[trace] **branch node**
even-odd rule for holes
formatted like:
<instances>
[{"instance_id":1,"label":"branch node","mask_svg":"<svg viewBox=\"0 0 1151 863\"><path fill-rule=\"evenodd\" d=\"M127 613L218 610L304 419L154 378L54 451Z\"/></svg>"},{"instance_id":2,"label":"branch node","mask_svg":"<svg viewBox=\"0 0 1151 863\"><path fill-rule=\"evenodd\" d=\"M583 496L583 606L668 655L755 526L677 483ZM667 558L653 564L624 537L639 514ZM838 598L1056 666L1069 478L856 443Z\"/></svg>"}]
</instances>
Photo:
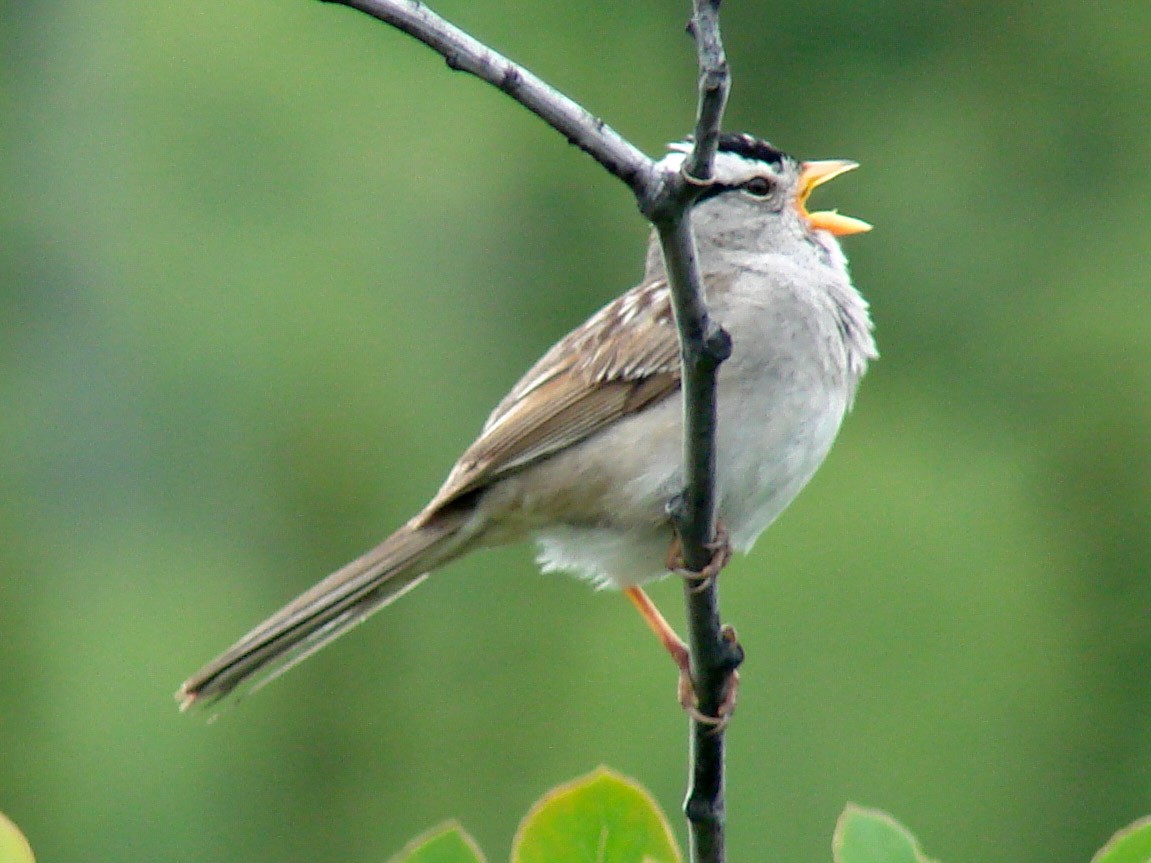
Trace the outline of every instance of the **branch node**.
<instances>
[{"instance_id":1,"label":"branch node","mask_svg":"<svg viewBox=\"0 0 1151 863\"><path fill-rule=\"evenodd\" d=\"M726 625L722 628L719 648L717 652L717 668L727 675L735 671L743 664L745 657L745 652L737 637L734 627Z\"/></svg>"},{"instance_id":2,"label":"branch node","mask_svg":"<svg viewBox=\"0 0 1151 863\"><path fill-rule=\"evenodd\" d=\"M691 173L688 169L685 161L680 173L685 183L699 190L696 194L713 185L714 181L710 176L706 177L699 177Z\"/></svg>"},{"instance_id":3,"label":"branch node","mask_svg":"<svg viewBox=\"0 0 1151 863\"><path fill-rule=\"evenodd\" d=\"M513 64L508 64L504 71L498 86L503 91L510 94L514 92L518 87L521 81L521 76L518 68Z\"/></svg>"},{"instance_id":4,"label":"branch node","mask_svg":"<svg viewBox=\"0 0 1151 863\"><path fill-rule=\"evenodd\" d=\"M731 356L733 344L730 334L721 326L709 320L709 327L703 342L701 352L706 361L710 363L713 367L717 367Z\"/></svg>"},{"instance_id":5,"label":"branch node","mask_svg":"<svg viewBox=\"0 0 1151 863\"><path fill-rule=\"evenodd\" d=\"M696 825L719 826L723 823L722 810L715 806L713 800L704 795L693 792L686 799L684 805L684 814L690 822Z\"/></svg>"},{"instance_id":6,"label":"branch node","mask_svg":"<svg viewBox=\"0 0 1151 863\"><path fill-rule=\"evenodd\" d=\"M691 205L702 189L702 185L683 170L673 171L662 168L653 172L651 185L639 201L641 212L658 229L668 229L687 220Z\"/></svg>"}]
</instances>

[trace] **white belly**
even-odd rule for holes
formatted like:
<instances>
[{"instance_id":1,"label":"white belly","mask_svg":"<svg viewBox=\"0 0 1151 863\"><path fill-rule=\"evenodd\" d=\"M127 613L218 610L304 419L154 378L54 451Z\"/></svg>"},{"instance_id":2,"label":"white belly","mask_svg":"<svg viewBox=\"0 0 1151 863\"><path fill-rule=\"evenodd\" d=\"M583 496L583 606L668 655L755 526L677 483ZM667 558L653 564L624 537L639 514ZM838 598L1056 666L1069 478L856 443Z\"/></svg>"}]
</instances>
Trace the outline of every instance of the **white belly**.
<instances>
[{"instance_id":1,"label":"white belly","mask_svg":"<svg viewBox=\"0 0 1151 863\"><path fill-rule=\"evenodd\" d=\"M666 557L672 534L665 512L666 503L682 488L680 399L670 399L653 409L661 415L657 423L650 414L640 424L629 420L570 451L572 457L581 458L592 472L602 457L616 462L625 451L634 470L629 480L615 484L604 502L606 512L620 515L601 524L552 525L533 534L540 547L539 561L545 571L567 571L589 579L601 586L624 588L667 575ZM836 435L847 404L847 394L823 392L799 402L776 392L741 398L721 391L717 475L718 514L736 551L748 551L765 528L789 505L825 458ZM638 440L635 427L642 425L645 434Z\"/></svg>"}]
</instances>

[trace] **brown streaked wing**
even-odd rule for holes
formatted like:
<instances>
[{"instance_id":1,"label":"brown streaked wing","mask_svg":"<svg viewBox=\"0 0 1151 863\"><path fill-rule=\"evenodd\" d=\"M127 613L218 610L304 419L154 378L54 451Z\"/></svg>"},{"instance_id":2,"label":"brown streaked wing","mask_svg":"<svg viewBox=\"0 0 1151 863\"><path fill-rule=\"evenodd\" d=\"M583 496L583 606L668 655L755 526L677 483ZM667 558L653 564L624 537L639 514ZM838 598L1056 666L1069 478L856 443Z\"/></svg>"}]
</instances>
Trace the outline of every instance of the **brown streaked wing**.
<instances>
[{"instance_id":1,"label":"brown streaked wing","mask_svg":"<svg viewBox=\"0 0 1151 863\"><path fill-rule=\"evenodd\" d=\"M455 499L525 465L573 445L620 418L677 391L680 381L679 348L666 282L647 282L622 295L556 344L527 373L490 415L479 438L465 451L424 514L428 517Z\"/></svg>"}]
</instances>

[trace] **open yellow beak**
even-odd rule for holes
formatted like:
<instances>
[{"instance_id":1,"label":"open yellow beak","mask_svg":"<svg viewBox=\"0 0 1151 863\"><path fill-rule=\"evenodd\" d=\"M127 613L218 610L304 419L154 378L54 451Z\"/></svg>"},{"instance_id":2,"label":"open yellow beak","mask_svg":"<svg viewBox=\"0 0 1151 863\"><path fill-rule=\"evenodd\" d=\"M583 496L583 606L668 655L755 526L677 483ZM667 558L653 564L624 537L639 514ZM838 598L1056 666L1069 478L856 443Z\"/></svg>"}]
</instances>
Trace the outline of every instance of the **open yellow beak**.
<instances>
[{"instance_id":1,"label":"open yellow beak","mask_svg":"<svg viewBox=\"0 0 1151 863\"><path fill-rule=\"evenodd\" d=\"M801 168L797 206L801 214L813 228L825 230L837 236L843 236L870 231L873 227L868 223L852 217L842 215L835 211L827 211L807 212L806 203L809 196L816 187L840 175L858 167L858 163L846 160L803 161Z\"/></svg>"}]
</instances>

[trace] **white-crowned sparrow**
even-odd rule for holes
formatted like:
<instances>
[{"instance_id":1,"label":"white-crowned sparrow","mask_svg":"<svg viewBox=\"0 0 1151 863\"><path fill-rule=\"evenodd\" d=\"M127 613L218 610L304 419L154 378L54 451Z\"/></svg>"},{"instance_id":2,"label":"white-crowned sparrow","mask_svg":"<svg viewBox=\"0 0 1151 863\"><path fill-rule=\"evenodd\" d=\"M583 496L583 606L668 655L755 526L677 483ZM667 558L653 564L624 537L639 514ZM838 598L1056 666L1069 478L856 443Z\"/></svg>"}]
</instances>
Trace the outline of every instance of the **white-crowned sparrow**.
<instances>
[{"instance_id":1,"label":"white-crowned sparrow","mask_svg":"<svg viewBox=\"0 0 1151 863\"><path fill-rule=\"evenodd\" d=\"M535 539L543 569L575 572L599 585L625 589L651 622L654 611L637 585L663 575L673 534L666 508L683 483L679 352L662 255L653 236L642 283L613 301L549 350L500 403L427 507L378 546L324 579L261 624L184 683L177 694L182 707L215 701L244 684L273 678L424 580L429 572L477 548ZM867 306L851 282L836 236L868 230L867 224L833 212L807 212L806 199L814 187L856 166L847 161L799 162L758 138L722 135L711 184L693 209L693 224L710 313L732 336L733 352L719 373L717 452L717 511L735 549L745 551L800 491L826 456L869 360L877 356ZM687 147L675 144L660 164L677 171Z\"/></svg>"}]
</instances>

